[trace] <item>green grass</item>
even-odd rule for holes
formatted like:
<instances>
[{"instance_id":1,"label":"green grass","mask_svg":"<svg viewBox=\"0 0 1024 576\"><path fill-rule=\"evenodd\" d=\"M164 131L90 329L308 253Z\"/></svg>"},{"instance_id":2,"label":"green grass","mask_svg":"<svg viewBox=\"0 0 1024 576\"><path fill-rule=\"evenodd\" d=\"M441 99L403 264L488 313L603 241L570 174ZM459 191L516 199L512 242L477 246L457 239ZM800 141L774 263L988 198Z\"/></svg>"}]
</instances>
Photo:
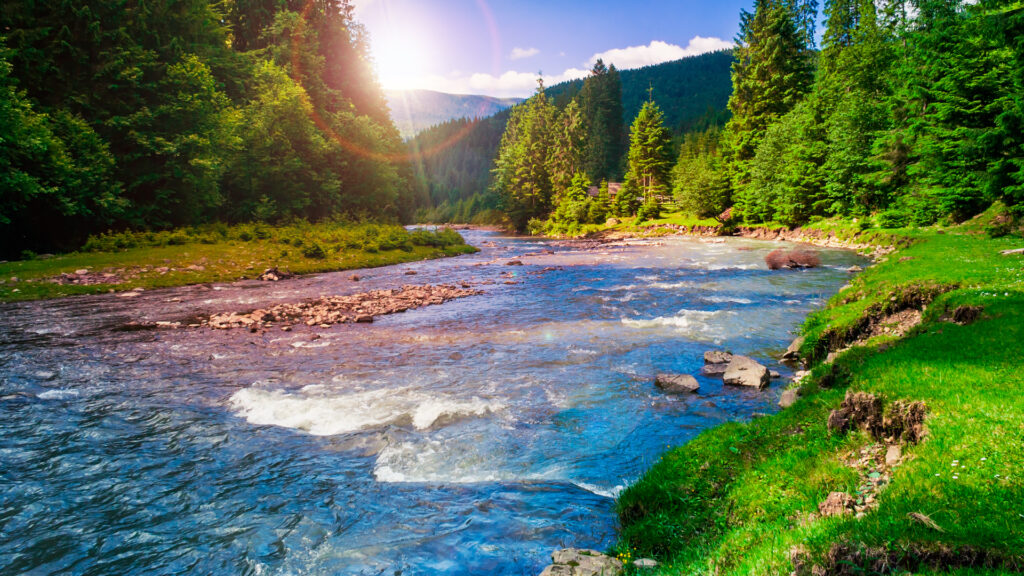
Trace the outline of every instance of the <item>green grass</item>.
<instances>
[{"instance_id":1,"label":"green grass","mask_svg":"<svg viewBox=\"0 0 1024 576\"><path fill-rule=\"evenodd\" d=\"M220 225L166 232L120 233L91 238L82 251L50 258L0 263L0 301L34 300L84 294L165 287L253 278L269 267L304 274L373 267L475 252L455 231L409 232L400 226L332 223L311 224L302 222L284 226L255 225L249 224L230 227ZM48 280L62 274L82 269L95 273L115 273L122 282L90 285L59 285Z\"/></svg>"},{"instance_id":2,"label":"green grass","mask_svg":"<svg viewBox=\"0 0 1024 576\"><path fill-rule=\"evenodd\" d=\"M618 504L622 528L618 551L665 560L659 574L790 574L794 569L789 552L799 546L811 560L801 573L810 573L811 564L827 565L827 556L835 544L883 550L894 565L889 573L999 575L1024 568L1024 257L1001 255L999 251L1024 245L1020 238L988 239L973 226L955 228L889 232L914 241L866 270L805 323L805 352L821 351L819 343L827 332L855 328L867 314L894 308L924 287L938 287L920 325L903 338L878 337L839 355L833 366L816 365L796 405L774 416L711 429L686 445L670 450L646 475L621 495ZM838 406L847 390L872 392L888 404L895 400L924 401L928 407L928 436L920 445L904 447L908 459L894 471L893 482L879 494L879 507L862 518L808 518L831 491L856 492L858 474L844 463L844 456L875 441L863 433L830 434L826 425L829 412ZM966 304L985 306L982 319L965 327L942 320L945 313ZM927 514L942 530L936 530L907 518L910 513ZM983 569L967 561L968 553L987 555L990 567ZM851 563L842 574L873 574L872 567ZM827 222L822 225L854 235L857 227ZM923 552L946 554L941 561L920 563Z\"/></svg>"}]
</instances>

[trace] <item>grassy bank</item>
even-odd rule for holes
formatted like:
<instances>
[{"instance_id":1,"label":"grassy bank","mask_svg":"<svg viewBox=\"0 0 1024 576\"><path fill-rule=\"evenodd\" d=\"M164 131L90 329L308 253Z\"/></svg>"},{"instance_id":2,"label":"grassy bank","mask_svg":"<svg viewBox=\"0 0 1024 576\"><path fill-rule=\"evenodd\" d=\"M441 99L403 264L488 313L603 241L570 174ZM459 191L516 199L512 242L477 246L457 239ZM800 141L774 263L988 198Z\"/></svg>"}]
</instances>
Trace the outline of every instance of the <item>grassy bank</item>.
<instances>
[{"instance_id":1,"label":"grassy bank","mask_svg":"<svg viewBox=\"0 0 1024 576\"><path fill-rule=\"evenodd\" d=\"M368 224L302 223L283 226L252 224L233 226L217 225L171 231L109 234L91 238L79 252L57 256L26 254L26 260L0 263L0 301L43 299L73 295L229 281L256 277L267 268L274 267L296 274L304 274L373 267L475 252L475 248L466 244L458 233L451 230L410 232L399 226Z\"/></svg>"},{"instance_id":2,"label":"grassy bank","mask_svg":"<svg viewBox=\"0 0 1024 576\"><path fill-rule=\"evenodd\" d=\"M794 406L770 417L718 427L665 454L649 472L620 496L618 507L622 528L617 553L634 557L651 556L663 561L657 574L999 574L1024 570L1024 255L1001 255L1001 251L1024 246L1020 238L989 239L977 225L939 230L902 231L895 234L911 241L861 274L805 323L802 353L814 370L799 384L800 396ZM849 392L867 392L879 400L884 411L874 427L830 430L827 421ZM925 438L919 442L896 426L911 401L926 405ZM901 337L883 334L886 320L923 308L922 322ZM851 513L826 517L818 507L835 491L848 494ZM981 308L979 317L953 323L952 313ZM886 465L888 446L899 446L899 458ZM848 225L840 232L861 241Z\"/></svg>"}]
</instances>

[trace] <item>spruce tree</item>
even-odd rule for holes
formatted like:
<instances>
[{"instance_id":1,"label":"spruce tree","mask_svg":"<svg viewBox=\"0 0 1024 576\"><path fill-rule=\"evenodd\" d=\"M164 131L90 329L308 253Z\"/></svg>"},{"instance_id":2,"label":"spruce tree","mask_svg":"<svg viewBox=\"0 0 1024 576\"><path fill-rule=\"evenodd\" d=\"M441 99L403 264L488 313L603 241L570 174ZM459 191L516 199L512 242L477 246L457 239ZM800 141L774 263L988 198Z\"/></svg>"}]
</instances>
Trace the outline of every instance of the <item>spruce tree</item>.
<instances>
[{"instance_id":1,"label":"spruce tree","mask_svg":"<svg viewBox=\"0 0 1024 576\"><path fill-rule=\"evenodd\" d=\"M550 210L553 196L549 164L549 155L554 146L556 111L545 95L543 81L539 79L537 93L525 103L513 109L500 145L494 168L494 191L502 198L502 206L517 231L525 231L531 219L546 216Z\"/></svg>"},{"instance_id":2,"label":"spruce tree","mask_svg":"<svg viewBox=\"0 0 1024 576\"><path fill-rule=\"evenodd\" d=\"M754 13L743 12L733 68L733 93L728 102L732 117L727 125L727 141L731 159L730 168L734 187L738 189L737 207L742 212L744 197L741 189L750 181L749 164L769 126L791 110L811 88L813 77L812 55L806 43L805 34L800 27L801 17L794 13L792 4L781 0L756 0Z\"/></svg>"},{"instance_id":3,"label":"spruce tree","mask_svg":"<svg viewBox=\"0 0 1024 576\"><path fill-rule=\"evenodd\" d=\"M671 134L664 124L664 114L652 100L648 100L641 109L631 128L630 137L630 146L628 154L628 169L626 178L629 188L636 190L645 205L659 205L659 196L664 195L668 189L672 164L671 149Z\"/></svg>"}]
</instances>

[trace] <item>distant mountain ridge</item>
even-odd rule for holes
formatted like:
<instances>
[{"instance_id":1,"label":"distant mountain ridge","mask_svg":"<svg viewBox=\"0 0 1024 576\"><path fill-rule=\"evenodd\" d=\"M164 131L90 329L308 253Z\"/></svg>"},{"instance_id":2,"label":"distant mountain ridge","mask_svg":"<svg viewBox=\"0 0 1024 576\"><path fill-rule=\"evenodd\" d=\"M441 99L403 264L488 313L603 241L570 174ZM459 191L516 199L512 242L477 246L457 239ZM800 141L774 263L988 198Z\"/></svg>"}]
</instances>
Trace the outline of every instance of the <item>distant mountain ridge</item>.
<instances>
[{"instance_id":1,"label":"distant mountain ridge","mask_svg":"<svg viewBox=\"0 0 1024 576\"><path fill-rule=\"evenodd\" d=\"M468 221L482 209L494 209L496 200L487 194L491 182L493 163L510 113L507 109L492 116L473 121L447 121L420 132L409 143L412 151L433 151L420 159L416 171L420 194L430 198L430 208L442 208L427 216L425 221ZM719 51L637 69L620 71L624 119L627 130L652 88L654 101L664 110L666 125L678 140L687 132L703 130L713 125L722 126L730 116L726 106L732 91L731 68L733 57L731 51ZM560 107L566 105L581 89L583 80L560 83L546 89L546 94Z\"/></svg>"},{"instance_id":2,"label":"distant mountain ridge","mask_svg":"<svg viewBox=\"0 0 1024 576\"><path fill-rule=\"evenodd\" d=\"M525 100L521 98L499 98L487 96L451 94L427 90L388 90L385 94L393 119L403 138L410 138L428 128L453 120L463 118L469 119L488 118Z\"/></svg>"}]
</instances>

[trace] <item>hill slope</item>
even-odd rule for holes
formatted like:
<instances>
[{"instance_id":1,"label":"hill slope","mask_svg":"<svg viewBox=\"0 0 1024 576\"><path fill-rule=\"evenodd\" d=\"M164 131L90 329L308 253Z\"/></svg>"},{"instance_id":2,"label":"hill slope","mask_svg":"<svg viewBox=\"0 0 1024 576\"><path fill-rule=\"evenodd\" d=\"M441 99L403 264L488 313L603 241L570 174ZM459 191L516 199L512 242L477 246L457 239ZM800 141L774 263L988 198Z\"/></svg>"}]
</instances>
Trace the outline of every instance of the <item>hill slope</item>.
<instances>
[{"instance_id":1,"label":"hill slope","mask_svg":"<svg viewBox=\"0 0 1024 576\"><path fill-rule=\"evenodd\" d=\"M384 92L395 123L403 138L410 138L428 128L452 120L464 118L470 119L487 118L524 100L520 98L497 98L486 96L450 94L426 90L413 90L401 91L392 90Z\"/></svg>"},{"instance_id":2,"label":"hill slope","mask_svg":"<svg viewBox=\"0 0 1024 576\"><path fill-rule=\"evenodd\" d=\"M714 124L723 124L728 115L726 107L731 90L731 51L720 51L639 69L622 71L621 76L625 122L631 124L652 86L655 99L665 112L667 124L676 136ZM491 177L490 173L508 116L506 111L490 117L473 122L443 122L419 134L409 143L415 150L428 152L418 165L418 185L428 192L434 207L444 204L451 206L487 191ZM560 106L567 104L581 89L583 81L572 81L547 88L547 94ZM396 123L401 127L401 121L396 116Z\"/></svg>"}]
</instances>

